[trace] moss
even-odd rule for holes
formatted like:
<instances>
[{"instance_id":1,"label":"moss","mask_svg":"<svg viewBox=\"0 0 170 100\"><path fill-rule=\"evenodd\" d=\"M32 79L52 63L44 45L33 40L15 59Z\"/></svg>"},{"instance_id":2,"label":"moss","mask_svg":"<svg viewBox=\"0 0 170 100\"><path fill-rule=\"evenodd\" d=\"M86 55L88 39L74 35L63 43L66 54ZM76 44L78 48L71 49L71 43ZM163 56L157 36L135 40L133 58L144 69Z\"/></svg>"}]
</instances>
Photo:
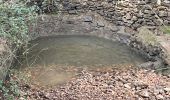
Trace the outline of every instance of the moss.
<instances>
[{"instance_id":1,"label":"moss","mask_svg":"<svg viewBox=\"0 0 170 100\"><path fill-rule=\"evenodd\" d=\"M170 26L162 26L161 29L163 32L164 33L166 34L170 34Z\"/></svg>"},{"instance_id":2,"label":"moss","mask_svg":"<svg viewBox=\"0 0 170 100\"><path fill-rule=\"evenodd\" d=\"M139 33L137 35L138 40L142 42L146 45L158 45L158 42L156 38L156 35L146 27L142 27L139 29Z\"/></svg>"}]
</instances>

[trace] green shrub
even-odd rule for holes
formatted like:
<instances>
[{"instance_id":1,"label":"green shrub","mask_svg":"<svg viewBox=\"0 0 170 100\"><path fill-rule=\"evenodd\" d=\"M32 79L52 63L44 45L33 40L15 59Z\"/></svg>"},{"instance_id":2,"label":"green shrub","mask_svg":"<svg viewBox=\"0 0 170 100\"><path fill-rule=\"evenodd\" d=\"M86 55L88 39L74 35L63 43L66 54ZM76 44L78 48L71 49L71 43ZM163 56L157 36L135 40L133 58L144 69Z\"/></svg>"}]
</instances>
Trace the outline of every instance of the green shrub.
<instances>
[{"instance_id":1,"label":"green shrub","mask_svg":"<svg viewBox=\"0 0 170 100\"><path fill-rule=\"evenodd\" d=\"M19 2L15 2L11 3L6 2L4 3L0 3L0 37L2 37L6 38L11 42L17 45L18 46L20 46L27 43L29 39L29 25L33 24L35 17L36 17L35 8L34 6L30 7L28 7L23 3Z\"/></svg>"},{"instance_id":2,"label":"green shrub","mask_svg":"<svg viewBox=\"0 0 170 100\"><path fill-rule=\"evenodd\" d=\"M54 0L29 0L31 1L27 1L27 4L31 6L34 5L36 5L38 8L38 13L41 13L39 14L44 13L56 14L58 9L58 7L57 9L58 3L60 1Z\"/></svg>"},{"instance_id":3,"label":"green shrub","mask_svg":"<svg viewBox=\"0 0 170 100\"><path fill-rule=\"evenodd\" d=\"M19 94L20 90L16 81L15 80L11 80L7 82L2 82L4 81L0 80L0 99L3 100L15 100L15 98L19 97L19 95L20 93Z\"/></svg>"}]
</instances>

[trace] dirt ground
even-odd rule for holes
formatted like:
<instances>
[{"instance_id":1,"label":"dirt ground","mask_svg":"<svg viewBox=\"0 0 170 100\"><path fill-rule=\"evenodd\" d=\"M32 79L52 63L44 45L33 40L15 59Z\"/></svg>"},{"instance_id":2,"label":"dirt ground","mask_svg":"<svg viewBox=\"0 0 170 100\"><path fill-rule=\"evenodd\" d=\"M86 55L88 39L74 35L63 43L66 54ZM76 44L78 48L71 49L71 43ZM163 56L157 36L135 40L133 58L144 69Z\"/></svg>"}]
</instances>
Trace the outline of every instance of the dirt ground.
<instances>
[{"instance_id":1,"label":"dirt ground","mask_svg":"<svg viewBox=\"0 0 170 100\"><path fill-rule=\"evenodd\" d=\"M24 84L20 84L21 92L20 96L16 99L21 100L25 100L24 97L27 100L170 100L170 77L157 74L154 71L141 69L136 69L118 70L112 69L104 70L100 70L92 71L82 70L81 73L78 77L74 78L70 81L52 88L45 89L45 88L38 87L31 85Z\"/></svg>"}]
</instances>

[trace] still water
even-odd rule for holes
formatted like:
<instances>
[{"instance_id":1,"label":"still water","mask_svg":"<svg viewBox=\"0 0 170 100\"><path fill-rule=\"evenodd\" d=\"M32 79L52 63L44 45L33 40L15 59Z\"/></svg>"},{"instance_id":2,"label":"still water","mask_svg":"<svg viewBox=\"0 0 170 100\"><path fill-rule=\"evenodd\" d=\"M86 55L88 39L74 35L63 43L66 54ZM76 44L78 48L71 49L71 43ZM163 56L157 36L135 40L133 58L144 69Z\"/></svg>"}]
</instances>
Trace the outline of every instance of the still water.
<instances>
[{"instance_id":1,"label":"still water","mask_svg":"<svg viewBox=\"0 0 170 100\"><path fill-rule=\"evenodd\" d=\"M93 66L102 65L111 65L126 64L130 64L134 65L143 63L145 60L142 56L138 54L134 51L130 49L127 45L120 43L116 41L112 41L105 39L96 37L88 36L59 36L55 37L42 37L30 42L28 53L22 62L21 69L20 73L24 73L24 75L28 75L29 73L29 76L32 81L32 82L37 83L41 85L54 85L62 83L70 79L76 75L77 75L79 69L85 66L86 66L87 69L91 69L96 68ZM69 67L71 66L78 66L76 67Z\"/></svg>"}]
</instances>

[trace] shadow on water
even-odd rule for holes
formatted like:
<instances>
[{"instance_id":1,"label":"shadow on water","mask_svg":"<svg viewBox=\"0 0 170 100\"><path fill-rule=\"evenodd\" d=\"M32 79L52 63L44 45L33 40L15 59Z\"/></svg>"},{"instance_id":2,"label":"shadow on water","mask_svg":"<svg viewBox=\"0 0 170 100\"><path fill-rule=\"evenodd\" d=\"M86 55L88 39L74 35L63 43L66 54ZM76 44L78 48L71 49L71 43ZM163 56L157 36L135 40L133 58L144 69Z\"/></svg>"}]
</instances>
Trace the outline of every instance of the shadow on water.
<instances>
[{"instance_id":1,"label":"shadow on water","mask_svg":"<svg viewBox=\"0 0 170 100\"><path fill-rule=\"evenodd\" d=\"M143 57L132 50L126 45L120 43L116 41L112 41L101 38L89 36L57 36L55 37L45 37L39 38L30 42L28 53L22 62L22 64L20 67L20 73L24 73L24 75L28 75L31 80L31 82L36 83L40 85L46 86L50 86L58 84L63 83L77 75L81 68L94 69L98 67L100 66L98 65L110 65L127 64L135 65L140 64L146 61ZM77 67L70 67L72 66L79 66ZM91 67L86 67L89 66Z\"/></svg>"}]
</instances>

